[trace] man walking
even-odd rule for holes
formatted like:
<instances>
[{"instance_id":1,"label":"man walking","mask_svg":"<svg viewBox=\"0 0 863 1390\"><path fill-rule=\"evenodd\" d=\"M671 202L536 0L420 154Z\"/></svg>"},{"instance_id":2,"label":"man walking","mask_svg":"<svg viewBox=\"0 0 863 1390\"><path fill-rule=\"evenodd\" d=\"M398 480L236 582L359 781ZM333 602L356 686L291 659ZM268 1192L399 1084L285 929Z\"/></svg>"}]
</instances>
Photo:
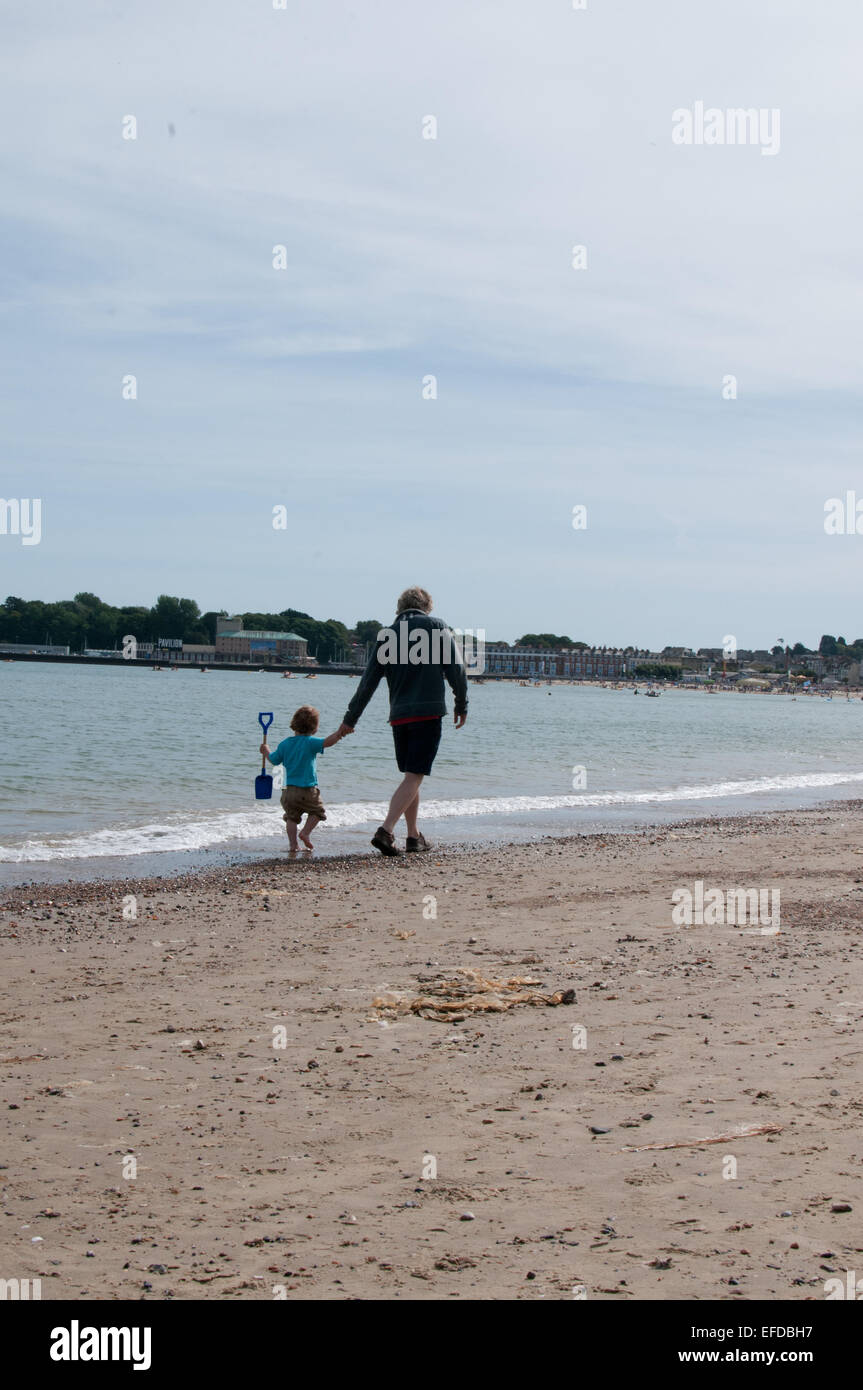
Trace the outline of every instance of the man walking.
<instances>
[{"instance_id":1,"label":"man walking","mask_svg":"<svg viewBox=\"0 0 863 1390\"><path fill-rule=\"evenodd\" d=\"M398 819L404 814L407 830L406 851L424 852L431 848L417 826L421 782L430 773L441 740L442 718L446 714L445 679L454 693L454 724L461 729L467 718L467 679L460 651L451 630L439 619L431 616L432 596L421 587L407 588L398 599L396 619L392 628L382 629L355 694L348 707L339 734L351 733L383 676L387 680L390 702L390 723L392 727L397 764L404 777L392 797L386 818L370 843L387 857L401 854L393 839Z\"/></svg>"}]
</instances>

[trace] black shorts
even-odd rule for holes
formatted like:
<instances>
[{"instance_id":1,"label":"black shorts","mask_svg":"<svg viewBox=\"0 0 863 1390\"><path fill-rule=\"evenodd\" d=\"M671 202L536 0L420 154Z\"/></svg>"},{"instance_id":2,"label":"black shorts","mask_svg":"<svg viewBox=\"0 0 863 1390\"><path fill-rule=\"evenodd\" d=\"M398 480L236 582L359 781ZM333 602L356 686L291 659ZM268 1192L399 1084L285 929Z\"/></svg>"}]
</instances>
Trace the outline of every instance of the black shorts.
<instances>
[{"instance_id":1,"label":"black shorts","mask_svg":"<svg viewBox=\"0 0 863 1390\"><path fill-rule=\"evenodd\" d=\"M442 729L442 717L430 719L414 720L409 722L392 726L397 766L400 771L426 775L430 773L440 744Z\"/></svg>"}]
</instances>

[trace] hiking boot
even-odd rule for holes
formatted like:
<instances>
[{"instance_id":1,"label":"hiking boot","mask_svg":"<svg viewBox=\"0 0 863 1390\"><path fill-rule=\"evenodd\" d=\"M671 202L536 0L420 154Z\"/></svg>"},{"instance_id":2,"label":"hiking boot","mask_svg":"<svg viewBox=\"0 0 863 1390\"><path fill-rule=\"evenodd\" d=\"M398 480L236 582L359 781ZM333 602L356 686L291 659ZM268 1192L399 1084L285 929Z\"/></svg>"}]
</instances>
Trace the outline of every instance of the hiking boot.
<instances>
[{"instance_id":1,"label":"hiking boot","mask_svg":"<svg viewBox=\"0 0 863 1390\"><path fill-rule=\"evenodd\" d=\"M421 832L417 837L407 837L405 846L406 852L425 852L430 851L431 847Z\"/></svg>"},{"instance_id":2,"label":"hiking boot","mask_svg":"<svg viewBox=\"0 0 863 1390\"><path fill-rule=\"evenodd\" d=\"M375 833L370 843L384 855L392 857L398 856L402 853L395 845L393 835L382 826Z\"/></svg>"}]
</instances>

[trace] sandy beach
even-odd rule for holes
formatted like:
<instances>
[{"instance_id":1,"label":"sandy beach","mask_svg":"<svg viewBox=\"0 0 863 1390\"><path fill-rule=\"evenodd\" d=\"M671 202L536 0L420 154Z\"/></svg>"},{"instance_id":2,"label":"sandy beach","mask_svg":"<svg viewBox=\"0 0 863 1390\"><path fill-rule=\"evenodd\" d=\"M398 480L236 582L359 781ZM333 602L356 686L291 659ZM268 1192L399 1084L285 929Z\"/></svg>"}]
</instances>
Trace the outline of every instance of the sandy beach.
<instances>
[{"instance_id":1,"label":"sandy beach","mask_svg":"<svg viewBox=\"0 0 863 1390\"><path fill-rule=\"evenodd\" d=\"M863 802L812 810L431 856L289 862L286 856L190 879L3 889L0 1057L4 1073L0 1276L42 1279L42 1299L570 1299L582 1288L589 1299L824 1299L824 1281L863 1267L861 1093ZM781 933L764 936L727 926L672 927L671 893L694 883L781 888Z\"/></svg>"}]
</instances>

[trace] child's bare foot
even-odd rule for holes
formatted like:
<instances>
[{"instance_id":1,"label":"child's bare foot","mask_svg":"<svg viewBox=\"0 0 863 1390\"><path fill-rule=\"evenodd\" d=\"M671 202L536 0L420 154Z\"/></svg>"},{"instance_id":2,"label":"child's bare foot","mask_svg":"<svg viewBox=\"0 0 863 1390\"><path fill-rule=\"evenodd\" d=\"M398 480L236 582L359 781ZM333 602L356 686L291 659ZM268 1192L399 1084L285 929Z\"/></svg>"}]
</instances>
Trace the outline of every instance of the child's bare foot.
<instances>
[{"instance_id":1,"label":"child's bare foot","mask_svg":"<svg viewBox=\"0 0 863 1390\"><path fill-rule=\"evenodd\" d=\"M308 850L313 850L314 846L307 833L301 832L299 836L299 839Z\"/></svg>"}]
</instances>

